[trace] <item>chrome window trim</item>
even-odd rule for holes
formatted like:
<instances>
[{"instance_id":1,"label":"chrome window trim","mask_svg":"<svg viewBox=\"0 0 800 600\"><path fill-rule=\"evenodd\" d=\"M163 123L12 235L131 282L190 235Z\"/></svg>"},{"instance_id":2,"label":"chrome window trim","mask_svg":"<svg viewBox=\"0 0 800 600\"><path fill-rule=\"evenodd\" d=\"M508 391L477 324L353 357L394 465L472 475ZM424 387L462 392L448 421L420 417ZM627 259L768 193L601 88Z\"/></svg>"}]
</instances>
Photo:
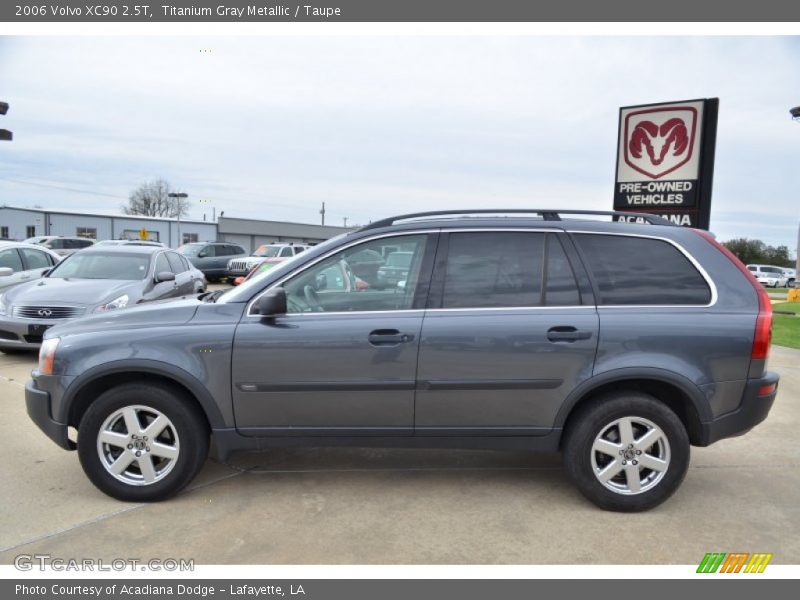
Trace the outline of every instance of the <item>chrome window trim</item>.
<instances>
[{"instance_id":1,"label":"chrome window trim","mask_svg":"<svg viewBox=\"0 0 800 600\"><path fill-rule=\"evenodd\" d=\"M718 300L718 294L716 286L711 278L706 271L696 259L679 243L671 239L662 236L641 234L612 232L603 232L569 229L566 233L573 234L583 234L631 237L647 239L653 239L669 243L684 255L703 277L709 287L711 294L711 298L709 303L704 305L696 304L642 304L620 305L602 305L596 302L595 305L598 309L618 309L622 308L626 309L637 308L687 308L691 309L702 308L708 308L714 306Z\"/></svg>"},{"instance_id":2,"label":"chrome window trim","mask_svg":"<svg viewBox=\"0 0 800 600\"><path fill-rule=\"evenodd\" d=\"M437 233L488 232L525 232L581 234L620 236L659 240L669 243L685 256L705 280L711 292L711 302L704 305L668 304L600 305L596 304L557 306L448 308L408 309L373 311L348 311L297 313L288 313L281 317L335 316L373 314L403 314L410 315L422 313L465 312L479 311L484 312L509 311L594 309L650 309L654 308L687 309L708 308L714 306L719 298L716 286L706 271L694 257L680 244L671 239L656 235L565 229L558 227L492 227L458 228L436 227L436 228L405 231L388 232L355 240L348 244L339 247L315 259L301 269L290 273L258 294L248 302L245 314L245 318L261 318L260 314L251 314L251 308L264 294L281 285L289 279L331 256L358 244L388 237Z\"/></svg>"}]
</instances>

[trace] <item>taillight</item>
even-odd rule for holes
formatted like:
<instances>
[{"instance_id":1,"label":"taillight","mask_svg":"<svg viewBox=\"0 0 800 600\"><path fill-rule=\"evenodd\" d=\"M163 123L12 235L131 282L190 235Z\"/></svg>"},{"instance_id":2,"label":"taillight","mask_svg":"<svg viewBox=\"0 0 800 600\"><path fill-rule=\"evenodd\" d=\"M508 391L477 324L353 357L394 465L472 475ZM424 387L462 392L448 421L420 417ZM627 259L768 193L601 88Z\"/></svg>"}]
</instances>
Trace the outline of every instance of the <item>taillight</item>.
<instances>
[{"instance_id":1,"label":"taillight","mask_svg":"<svg viewBox=\"0 0 800 600\"><path fill-rule=\"evenodd\" d=\"M754 276L738 258L727 248L716 240L709 232L695 229L695 231L726 256L745 276L756 291L759 301L759 311L757 316L751 355L751 359L764 359L768 357L771 341L773 314L771 302L765 288L758 282Z\"/></svg>"}]
</instances>

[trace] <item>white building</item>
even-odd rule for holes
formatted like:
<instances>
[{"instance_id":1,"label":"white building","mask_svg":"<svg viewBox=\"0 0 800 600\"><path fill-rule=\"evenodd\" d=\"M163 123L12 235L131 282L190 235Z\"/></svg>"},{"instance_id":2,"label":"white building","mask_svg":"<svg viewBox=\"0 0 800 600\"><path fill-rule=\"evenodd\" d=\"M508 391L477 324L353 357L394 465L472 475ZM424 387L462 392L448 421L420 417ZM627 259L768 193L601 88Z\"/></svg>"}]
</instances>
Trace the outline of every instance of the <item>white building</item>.
<instances>
[{"instance_id":1,"label":"white building","mask_svg":"<svg viewBox=\"0 0 800 600\"><path fill-rule=\"evenodd\" d=\"M216 222L151 217L77 212L64 210L30 209L0 205L0 238L20 240L36 236L50 235L87 237L95 240L116 239L140 239L140 234L144 233L148 239L160 242L174 248L184 243L199 241L228 241L241 244L250 253L261 244L282 241L314 244L349 230L341 227L284 222L231 218L221 218Z\"/></svg>"}]
</instances>

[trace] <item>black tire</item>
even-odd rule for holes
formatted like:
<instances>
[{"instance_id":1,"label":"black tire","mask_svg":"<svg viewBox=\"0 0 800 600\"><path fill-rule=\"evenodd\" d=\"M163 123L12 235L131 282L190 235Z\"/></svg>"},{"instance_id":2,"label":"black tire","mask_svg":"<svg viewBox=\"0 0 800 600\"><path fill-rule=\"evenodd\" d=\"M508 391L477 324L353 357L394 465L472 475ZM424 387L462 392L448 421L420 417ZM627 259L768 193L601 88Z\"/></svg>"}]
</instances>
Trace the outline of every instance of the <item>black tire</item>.
<instances>
[{"instance_id":1,"label":"black tire","mask_svg":"<svg viewBox=\"0 0 800 600\"><path fill-rule=\"evenodd\" d=\"M185 487L196 475L206 461L209 445L209 430L205 418L195 404L177 389L150 383L128 383L107 390L91 404L82 418L78 430L78 454L85 473L95 486L108 495L123 501L148 502L169 498ZM156 438L149 440L153 453L149 455L151 464L172 465L168 470L164 465L158 477L150 483L133 484L130 480L139 471L143 481L146 473L139 466L139 459L133 458L128 470L120 475L128 481L117 479L106 467L106 459L101 457L98 437L106 421L124 409L133 408L142 427L153 421L147 420L159 413L168 419L169 426ZM169 449L170 442L177 448L177 459L167 459L156 456L156 446ZM136 447L108 446L107 460L112 459L114 453L136 452ZM116 426L120 436L130 435L124 417L119 417ZM148 444L146 437L139 436L138 443ZM150 453L150 445L140 451ZM155 473L159 473L157 465Z\"/></svg>"},{"instance_id":2,"label":"black tire","mask_svg":"<svg viewBox=\"0 0 800 600\"><path fill-rule=\"evenodd\" d=\"M569 419L562 447L565 468L569 476L584 496L599 507L610 511L637 512L653 508L668 499L679 487L687 472L690 455L690 445L685 426L673 411L650 395L634 391L624 391L601 396L580 407ZM643 450L623 444L613 436L623 434L620 427L621 419L633 423L634 442L642 440L648 423L657 427L651 430L655 436L658 428L663 434L656 443ZM611 454L592 450L597 440L611 442L609 448L620 448L623 454L612 459ZM610 473L622 469L604 485L595 473L595 464L598 470L608 466ZM649 470L643 466L642 452L649 465L659 460L659 456L666 458L666 468ZM642 486L640 492L634 492L636 484ZM604 431L607 437L599 437Z\"/></svg>"}]
</instances>

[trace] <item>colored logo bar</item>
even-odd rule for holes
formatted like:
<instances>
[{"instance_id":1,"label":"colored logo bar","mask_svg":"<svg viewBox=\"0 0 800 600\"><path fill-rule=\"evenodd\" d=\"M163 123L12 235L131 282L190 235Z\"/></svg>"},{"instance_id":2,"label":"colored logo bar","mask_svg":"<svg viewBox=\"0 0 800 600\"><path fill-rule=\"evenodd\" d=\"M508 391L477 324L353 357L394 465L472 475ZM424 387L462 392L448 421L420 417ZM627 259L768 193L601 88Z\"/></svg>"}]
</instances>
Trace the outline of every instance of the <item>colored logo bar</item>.
<instances>
[{"instance_id":1,"label":"colored logo bar","mask_svg":"<svg viewBox=\"0 0 800 600\"><path fill-rule=\"evenodd\" d=\"M698 573L763 573L765 569L773 557L773 553L706 553L703 559L700 563L696 571Z\"/></svg>"}]
</instances>

